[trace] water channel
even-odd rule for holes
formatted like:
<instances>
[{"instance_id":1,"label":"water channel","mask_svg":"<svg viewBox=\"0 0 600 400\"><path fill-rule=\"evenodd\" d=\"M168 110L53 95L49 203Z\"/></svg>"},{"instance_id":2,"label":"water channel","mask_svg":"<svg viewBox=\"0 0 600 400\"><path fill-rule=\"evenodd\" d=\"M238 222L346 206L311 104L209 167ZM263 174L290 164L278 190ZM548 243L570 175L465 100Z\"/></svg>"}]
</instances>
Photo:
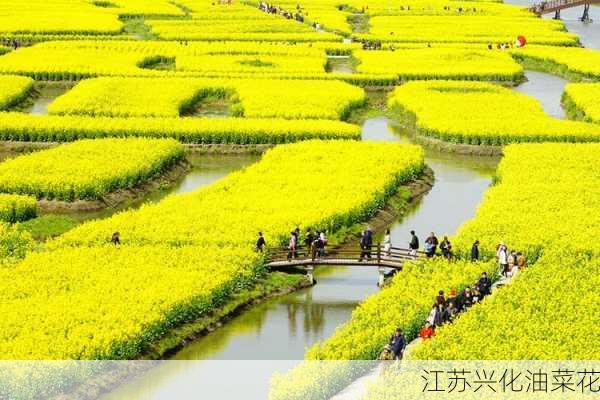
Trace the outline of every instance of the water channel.
<instances>
[{"instance_id":1,"label":"water channel","mask_svg":"<svg viewBox=\"0 0 600 400\"><path fill-rule=\"evenodd\" d=\"M105 396L106 399L140 398L149 399L176 398L198 398L225 399L239 397L250 399L263 399L267 397L269 377L277 370L287 370L303 358L306 348L330 336L337 327L349 319L352 311L360 301L377 291L377 273L368 267L337 267L316 269L317 286L269 300L236 317L219 329L191 343L176 354L173 360L199 360L193 363L181 361L167 362L138 378L124 384ZM431 191L390 227L394 245L405 246L412 228L421 236L433 231L439 235L452 234L465 221L473 216L477 206L489 185L498 162L497 158L453 155L426 149L426 162L435 173L435 184ZM527 70L528 82L515 89L538 99L547 113L557 118L564 118L564 112L560 106L560 98L566 81L549 75ZM389 121L384 117L375 117L364 122L362 134L363 140L372 140L407 143L411 142L410 136L390 127ZM207 169L208 174L199 173L195 178L185 178L175 191L190 190L226 174L226 170L219 170L220 160ZM574 21L566 24L575 33L580 29L591 33L582 35L582 42L588 47L598 47L597 28ZM244 360L282 360L278 363L271 361L244 363ZM198 393L189 393L184 388L192 387L201 388ZM592 17L600 22L596 7L592 9ZM563 12L563 18L572 13ZM232 171L238 168L230 163ZM234 364L230 360L241 360Z\"/></svg>"}]
</instances>

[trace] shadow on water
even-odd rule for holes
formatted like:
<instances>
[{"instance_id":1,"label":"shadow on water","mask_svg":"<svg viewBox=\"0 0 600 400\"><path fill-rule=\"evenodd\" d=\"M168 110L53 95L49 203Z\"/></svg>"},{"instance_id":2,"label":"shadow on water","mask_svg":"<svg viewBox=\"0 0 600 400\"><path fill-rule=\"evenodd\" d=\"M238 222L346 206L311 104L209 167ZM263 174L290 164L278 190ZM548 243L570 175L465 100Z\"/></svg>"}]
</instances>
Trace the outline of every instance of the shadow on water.
<instances>
[{"instance_id":1,"label":"shadow on water","mask_svg":"<svg viewBox=\"0 0 600 400\"><path fill-rule=\"evenodd\" d=\"M348 320L354 308L365 298L377 292L377 270L371 267L331 267L316 269L316 286L266 301L239 315L217 330L192 342L172 357L177 360L301 360L307 348L332 335L336 328ZM453 232L466 220L473 216L477 205L489 185L498 160L487 157L464 157L428 151L426 156L428 165L435 171L436 181L434 188L399 221L391 226L393 243L399 246L407 244L409 231L414 228L422 236L432 230L440 234ZM253 378L254 384L250 387L232 384L214 385L215 374L207 370L207 374L199 374L197 370L203 363L190 364L188 369L177 362L167 362L148 373L121 386L105 397L110 399L125 398L159 399L164 398L191 398L195 395L183 388L197 387L204 397L222 399L240 396L249 399L263 399L267 397L269 377L278 369L266 362L260 371L245 371ZM388 126L388 120L384 117L367 120L363 128L363 140L380 140L409 143L409 136L395 134Z\"/></svg>"}]
</instances>

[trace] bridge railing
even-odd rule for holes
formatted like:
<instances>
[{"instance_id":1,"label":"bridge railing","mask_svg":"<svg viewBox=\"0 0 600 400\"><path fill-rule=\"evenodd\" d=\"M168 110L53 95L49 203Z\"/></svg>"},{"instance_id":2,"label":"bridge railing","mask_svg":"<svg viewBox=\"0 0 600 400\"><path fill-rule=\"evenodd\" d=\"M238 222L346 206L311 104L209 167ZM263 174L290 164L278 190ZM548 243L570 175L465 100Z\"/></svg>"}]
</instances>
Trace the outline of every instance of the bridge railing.
<instances>
[{"instance_id":1,"label":"bridge railing","mask_svg":"<svg viewBox=\"0 0 600 400\"><path fill-rule=\"evenodd\" d=\"M586 3L586 1L580 0L551 0L549 1L544 1L537 3L533 4L529 9L532 13L541 14L551 12L562 8L566 8L572 5L577 6Z\"/></svg>"},{"instance_id":2,"label":"bridge railing","mask_svg":"<svg viewBox=\"0 0 600 400\"><path fill-rule=\"evenodd\" d=\"M268 249L267 258L267 262L277 262L289 260L311 260L317 262L324 259L341 259L356 260L363 259L380 262L402 262L415 259L423 256L426 254L420 251L415 254L409 249L394 247L387 249L379 243L366 249L343 247L334 247L325 249L324 254L305 246L298 247L293 251L286 247L272 248Z\"/></svg>"}]
</instances>

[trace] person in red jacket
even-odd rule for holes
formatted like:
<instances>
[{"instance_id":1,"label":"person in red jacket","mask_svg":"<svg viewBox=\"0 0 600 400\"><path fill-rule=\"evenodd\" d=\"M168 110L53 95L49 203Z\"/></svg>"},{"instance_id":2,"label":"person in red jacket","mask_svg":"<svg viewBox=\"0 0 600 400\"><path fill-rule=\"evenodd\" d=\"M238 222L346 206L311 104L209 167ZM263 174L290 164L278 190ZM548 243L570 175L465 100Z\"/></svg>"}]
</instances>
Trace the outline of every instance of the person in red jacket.
<instances>
[{"instance_id":1,"label":"person in red jacket","mask_svg":"<svg viewBox=\"0 0 600 400\"><path fill-rule=\"evenodd\" d=\"M426 323L424 327L421 330L419 334L419 337L424 340L432 338L434 335L435 337L435 332L431 325L428 323Z\"/></svg>"}]
</instances>

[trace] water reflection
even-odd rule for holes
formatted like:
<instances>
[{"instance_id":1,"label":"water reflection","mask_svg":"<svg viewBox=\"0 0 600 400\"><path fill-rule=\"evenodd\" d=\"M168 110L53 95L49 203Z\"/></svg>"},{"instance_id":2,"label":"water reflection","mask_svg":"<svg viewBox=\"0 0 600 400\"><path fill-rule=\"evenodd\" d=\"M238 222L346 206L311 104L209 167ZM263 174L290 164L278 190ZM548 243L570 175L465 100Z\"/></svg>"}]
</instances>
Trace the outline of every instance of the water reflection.
<instances>
[{"instance_id":1,"label":"water reflection","mask_svg":"<svg viewBox=\"0 0 600 400\"><path fill-rule=\"evenodd\" d=\"M316 277L318 284L314 287L273 299L252 307L233 319L213 333L199 339L175 354L174 359L251 360L276 360L299 359L303 357L307 346L330 336L338 325L346 321L360 300L377 291L377 270L371 267L337 267L316 269Z\"/></svg>"},{"instance_id":2,"label":"water reflection","mask_svg":"<svg viewBox=\"0 0 600 400\"><path fill-rule=\"evenodd\" d=\"M74 84L46 82L46 83L37 85L35 89L38 94L32 100L32 104L27 107L23 110L24 112L39 116L48 114L48 106L58 97L62 95L72 88Z\"/></svg>"}]
</instances>

